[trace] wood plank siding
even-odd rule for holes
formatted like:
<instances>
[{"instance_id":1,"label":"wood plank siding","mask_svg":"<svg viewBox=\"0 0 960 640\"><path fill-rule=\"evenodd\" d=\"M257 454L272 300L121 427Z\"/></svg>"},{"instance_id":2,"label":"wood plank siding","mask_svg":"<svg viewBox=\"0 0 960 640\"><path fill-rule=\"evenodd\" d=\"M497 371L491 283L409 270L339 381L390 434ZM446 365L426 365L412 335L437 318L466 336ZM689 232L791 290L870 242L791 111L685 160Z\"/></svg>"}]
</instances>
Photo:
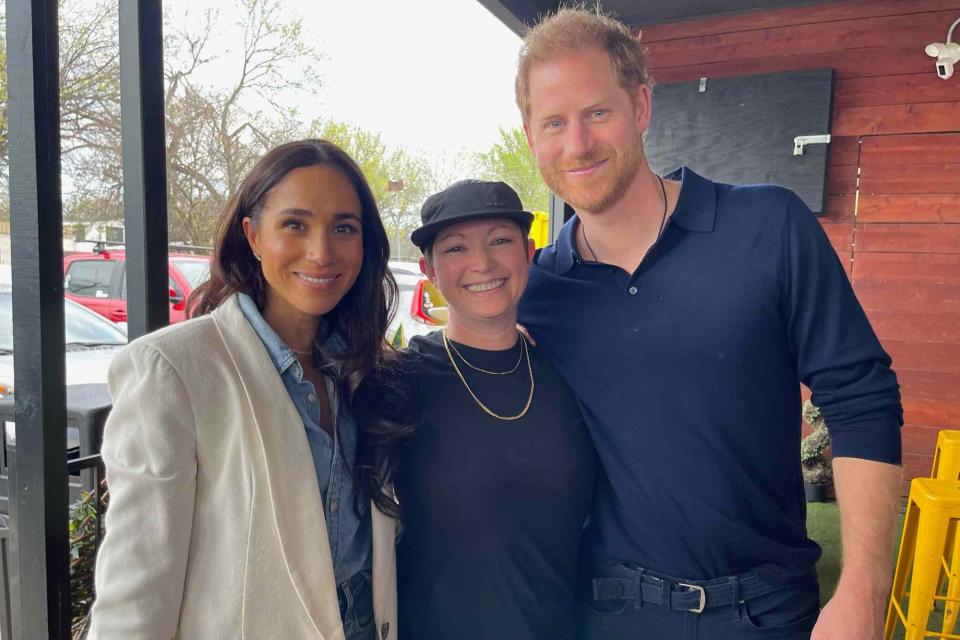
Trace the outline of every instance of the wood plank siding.
<instances>
[{"instance_id":1,"label":"wood plank siding","mask_svg":"<svg viewBox=\"0 0 960 640\"><path fill-rule=\"evenodd\" d=\"M642 30L656 82L670 82L831 66L836 74L831 144L827 175L827 208L821 221L894 365L901 383L905 412L903 435L905 478L928 474L939 429L960 429L960 77L940 81L923 49L930 42L944 40L948 26L960 15L960 0L858 0L652 26Z\"/></svg>"}]
</instances>

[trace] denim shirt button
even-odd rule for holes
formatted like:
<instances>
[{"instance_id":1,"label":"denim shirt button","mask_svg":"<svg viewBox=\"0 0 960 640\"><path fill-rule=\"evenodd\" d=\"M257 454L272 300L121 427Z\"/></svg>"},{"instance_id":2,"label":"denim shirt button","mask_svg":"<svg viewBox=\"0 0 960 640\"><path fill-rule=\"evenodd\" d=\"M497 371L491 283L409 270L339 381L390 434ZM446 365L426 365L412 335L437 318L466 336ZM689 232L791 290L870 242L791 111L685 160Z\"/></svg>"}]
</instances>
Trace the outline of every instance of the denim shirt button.
<instances>
[{"instance_id":1,"label":"denim shirt button","mask_svg":"<svg viewBox=\"0 0 960 640\"><path fill-rule=\"evenodd\" d=\"M308 400L311 402L317 402L317 398L316 394L311 392L308 396Z\"/></svg>"}]
</instances>

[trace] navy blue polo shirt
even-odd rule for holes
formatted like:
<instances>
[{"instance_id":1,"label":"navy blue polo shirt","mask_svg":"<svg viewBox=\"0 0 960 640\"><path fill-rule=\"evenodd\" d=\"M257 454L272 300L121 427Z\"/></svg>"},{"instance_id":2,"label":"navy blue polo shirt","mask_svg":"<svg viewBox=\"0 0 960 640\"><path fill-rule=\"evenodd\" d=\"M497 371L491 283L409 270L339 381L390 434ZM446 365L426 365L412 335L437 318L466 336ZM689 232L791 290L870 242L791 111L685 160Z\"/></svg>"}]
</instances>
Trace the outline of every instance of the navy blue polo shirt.
<instances>
[{"instance_id":1,"label":"navy blue polo shirt","mask_svg":"<svg viewBox=\"0 0 960 640\"><path fill-rule=\"evenodd\" d=\"M902 411L896 377L819 222L793 192L776 186L736 186L714 183L684 167L670 178L683 180L678 203L662 234L633 274L614 266L584 261L575 249L576 216L566 223L557 242L538 253L520 309L520 320L554 360L577 395L607 477L598 486L588 538L589 551L598 557L633 563L664 574L698 581L754 570L783 581L810 571L821 551L807 536L799 448L801 436L801 382L809 386L831 434L833 454L900 464Z\"/></svg>"}]
</instances>

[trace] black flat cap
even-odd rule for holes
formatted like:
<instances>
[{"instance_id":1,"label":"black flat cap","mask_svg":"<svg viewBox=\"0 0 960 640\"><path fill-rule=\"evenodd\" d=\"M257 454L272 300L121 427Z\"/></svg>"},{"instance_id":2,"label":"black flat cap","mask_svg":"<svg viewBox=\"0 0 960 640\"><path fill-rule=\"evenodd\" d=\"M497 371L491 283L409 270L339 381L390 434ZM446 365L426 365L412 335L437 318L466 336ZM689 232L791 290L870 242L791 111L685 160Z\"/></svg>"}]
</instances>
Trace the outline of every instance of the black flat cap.
<instances>
[{"instance_id":1,"label":"black flat cap","mask_svg":"<svg viewBox=\"0 0 960 640\"><path fill-rule=\"evenodd\" d=\"M529 229L534 217L532 213L524 211L519 197L514 190L505 183L473 180L463 180L452 185L446 189L427 198L421 209L422 226L411 233L411 241L423 251L431 243L438 232L448 226L473 219L490 218L504 218L514 220L524 229Z\"/></svg>"}]
</instances>

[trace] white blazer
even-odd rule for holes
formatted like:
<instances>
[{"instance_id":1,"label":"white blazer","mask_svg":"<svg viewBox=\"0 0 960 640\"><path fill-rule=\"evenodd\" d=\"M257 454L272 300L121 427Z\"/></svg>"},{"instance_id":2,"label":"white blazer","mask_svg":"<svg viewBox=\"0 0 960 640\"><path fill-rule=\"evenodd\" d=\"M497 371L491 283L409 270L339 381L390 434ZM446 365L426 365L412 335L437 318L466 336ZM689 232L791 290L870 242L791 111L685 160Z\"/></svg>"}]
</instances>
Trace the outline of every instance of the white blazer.
<instances>
[{"instance_id":1,"label":"white blazer","mask_svg":"<svg viewBox=\"0 0 960 640\"><path fill-rule=\"evenodd\" d=\"M333 567L319 488L303 423L260 339L245 318L234 295L211 314L155 332L130 344L112 363L108 382L115 405L106 423L102 448L110 494L105 536L96 562L96 601L92 610L90 639L224 640L301 639L331 640L343 638ZM374 623L380 640L396 640L395 521L372 507Z\"/></svg>"}]
</instances>

